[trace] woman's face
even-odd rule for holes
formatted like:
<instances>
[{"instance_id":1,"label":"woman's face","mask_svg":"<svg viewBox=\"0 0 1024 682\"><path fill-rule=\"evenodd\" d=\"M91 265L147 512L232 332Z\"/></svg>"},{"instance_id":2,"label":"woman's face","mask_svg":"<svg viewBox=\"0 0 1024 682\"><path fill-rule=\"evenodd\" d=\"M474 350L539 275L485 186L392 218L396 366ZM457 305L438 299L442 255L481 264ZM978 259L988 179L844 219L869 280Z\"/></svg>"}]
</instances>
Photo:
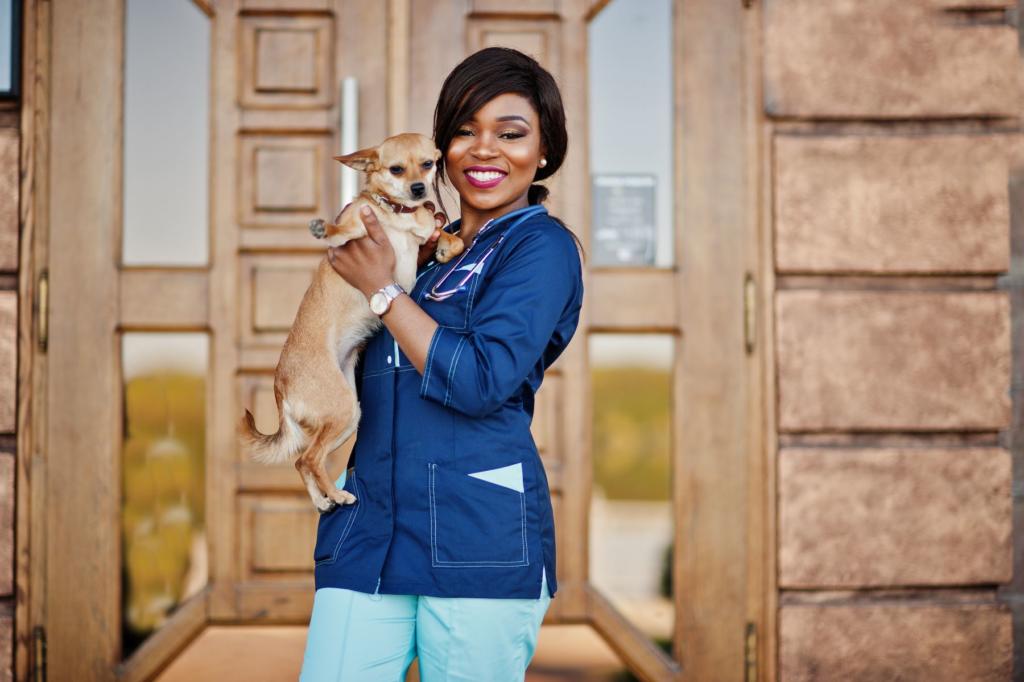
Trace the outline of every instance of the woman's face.
<instances>
[{"instance_id":1,"label":"woman's face","mask_svg":"<svg viewBox=\"0 0 1024 682\"><path fill-rule=\"evenodd\" d=\"M459 194L464 214L475 212L478 218L494 217L528 204L527 192L543 155L538 115L528 99L516 93L505 93L492 99L477 111L472 119L459 127L446 152L445 159L447 175Z\"/></svg>"}]
</instances>

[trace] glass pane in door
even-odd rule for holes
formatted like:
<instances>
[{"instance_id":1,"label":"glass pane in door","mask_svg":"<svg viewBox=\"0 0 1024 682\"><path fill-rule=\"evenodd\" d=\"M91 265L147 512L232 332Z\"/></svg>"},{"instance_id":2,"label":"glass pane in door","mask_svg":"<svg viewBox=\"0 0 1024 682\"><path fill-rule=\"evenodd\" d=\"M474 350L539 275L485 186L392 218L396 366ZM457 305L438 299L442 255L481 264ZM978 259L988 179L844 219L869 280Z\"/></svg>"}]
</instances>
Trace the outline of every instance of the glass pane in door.
<instances>
[{"instance_id":1,"label":"glass pane in door","mask_svg":"<svg viewBox=\"0 0 1024 682\"><path fill-rule=\"evenodd\" d=\"M140 332L122 334L123 412L122 456L122 619L123 657L127 657L151 634L164 624L178 606L203 588L208 580L205 511L206 380L208 365L208 336L203 333L158 333Z\"/></svg>"},{"instance_id":2,"label":"glass pane in door","mask_svg":"<svg viewBox=\"0 0 1024 682\"><path fill-rule=\"evenodd\" d=\"M210 81L210 18L191 0L126 0L125 9L124 140L123 192L124 202L122 261L125 265L164 265L187 266L205 265L208 260L208 220Z\"/></svg>"},{"instance_id":3,"label":"glass pane in door","mask_svg":"<svg viewBox=\"0 0 1024 682\"><path fill-rule=\"evenodd\" d=\"M588 99L592 218L591 226L592 266L643 266L666 267L673 265L673 136L672 3L668 0L612 0L588 24Z\"/></svg>"},{"instance_id":4,"label":"glass pane in door","mask_svg":"<svg viewBox=\"0 0 1024 682\"><path fill-rule=\"evenodd\" d=\"M589 336L592 395L592 438L593 484L590 513L590 581L632 623L670 653L674 616L671 579L671 557L674 526L671 495L672 389L675 342L671 334L635 334L599 333Z\"/></svg>"}]
</instances>

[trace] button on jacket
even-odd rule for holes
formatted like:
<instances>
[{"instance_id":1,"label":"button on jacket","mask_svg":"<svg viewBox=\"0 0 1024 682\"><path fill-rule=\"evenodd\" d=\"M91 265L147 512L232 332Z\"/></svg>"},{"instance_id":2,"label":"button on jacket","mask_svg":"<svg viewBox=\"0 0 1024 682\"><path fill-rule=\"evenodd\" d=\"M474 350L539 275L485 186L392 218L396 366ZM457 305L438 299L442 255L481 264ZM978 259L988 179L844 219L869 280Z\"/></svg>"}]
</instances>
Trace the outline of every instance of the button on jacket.
<instances>
[{"instance_id":1,"label":"button on jacket","mask_svg":"<svg viewBox=\"0 0 1024 682\"><path fill-rule=\"evenodd\" d=\"M553 220L542 205L531 205L502 215L481 229L465 256L441 265L431 261L419 269L412 297L439 325L431 339L423 375L416 370L385 326L368 341L357 366L356 380L362 414L344 486L359 501L325 512L319 519L314 557L315 588L342 587L369 593L495 598L538 598L543 569L551 597L557 589L554 524L547 478L530 431L535 395L547 367L560 355L576 331L583 294L581 263L572 235Z\"/></svg>"}]
</instances>

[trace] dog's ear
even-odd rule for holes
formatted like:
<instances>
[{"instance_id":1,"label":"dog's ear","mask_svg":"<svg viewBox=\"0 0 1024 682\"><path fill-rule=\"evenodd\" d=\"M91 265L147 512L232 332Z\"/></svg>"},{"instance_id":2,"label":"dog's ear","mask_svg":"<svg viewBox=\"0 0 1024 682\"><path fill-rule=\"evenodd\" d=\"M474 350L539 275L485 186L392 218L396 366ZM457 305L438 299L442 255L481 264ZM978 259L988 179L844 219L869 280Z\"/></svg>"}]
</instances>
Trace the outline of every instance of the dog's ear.
<instances>
[{"instance_id":1,"label":"dog's ear","mask_svg":"<svg viewBox=\"0 0 1024 682\"><path fill-rule=\"evenodd\" d=\"M380 165L378 151L376 147L372 147L353 152L349 154L341 156L334 156L333 158L338 161L357 170L368 173L374 172L380 169Z\"/></svg>"},{"instance_id":2,"label":"dog's ear","mask_svg":"<svg viewBox=\"0 0 1024 682\"><path fill-rule=\"evenodd\" d=\"M442 156L442 152L438 149L435 149L433 158L436 162Z\"/></svg>"}]
</instances>

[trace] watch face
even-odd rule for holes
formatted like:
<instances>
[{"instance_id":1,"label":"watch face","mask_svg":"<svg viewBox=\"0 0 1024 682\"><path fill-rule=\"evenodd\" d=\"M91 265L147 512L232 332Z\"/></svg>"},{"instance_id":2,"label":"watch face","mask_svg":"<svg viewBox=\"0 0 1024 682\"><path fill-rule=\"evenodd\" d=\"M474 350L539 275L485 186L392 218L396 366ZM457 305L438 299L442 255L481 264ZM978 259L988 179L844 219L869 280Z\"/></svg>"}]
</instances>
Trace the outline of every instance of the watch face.
<instances>
[{"instance_id":1,"label":"watch face","mask_svg":"<svg viewBox=\"0 0 1024 682\"><path fill-rule=\"evenodd\" d=\"M386 296L380 292L376 292L370 297L369 305L372 312L377 315L380 315L387 311L388 303Z\"/></svg>"}]
</instances>

